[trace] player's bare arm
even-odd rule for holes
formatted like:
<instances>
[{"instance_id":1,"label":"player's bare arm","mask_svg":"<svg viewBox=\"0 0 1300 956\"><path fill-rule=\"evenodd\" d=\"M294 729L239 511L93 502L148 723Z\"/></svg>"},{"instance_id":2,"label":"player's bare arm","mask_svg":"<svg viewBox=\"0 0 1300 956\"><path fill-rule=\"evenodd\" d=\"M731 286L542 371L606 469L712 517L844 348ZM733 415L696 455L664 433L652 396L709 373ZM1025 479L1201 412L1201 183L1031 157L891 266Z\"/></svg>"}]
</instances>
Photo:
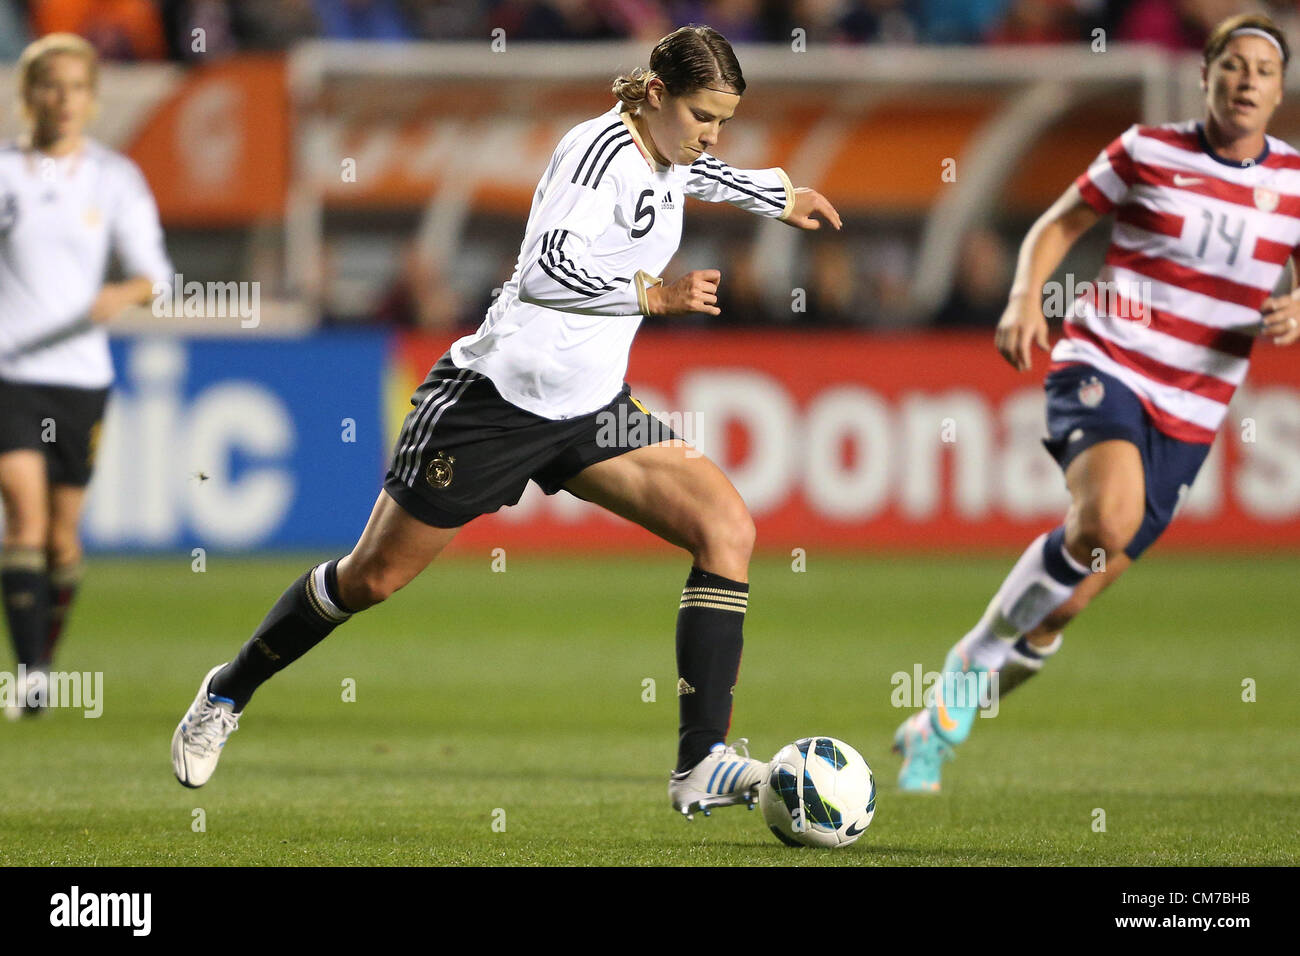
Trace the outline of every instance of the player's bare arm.
<instances>
[{"instance_id":1,"label":"player's bare arm","mask_svg":"<svg viewBox=\"0 0 1300 956\"><path fill-rule=\"evenodd\" d=\"M1290 262L1292 290L1289 294L1267 298L1261 308L1262 321L1261 334L1271 338L1274 344L1280 346L1291 345L1300 339L1300 276L1297 272L1298 265L1294 257Z\"/></svg>"},{"instance_id":2,"label":"player's bare arm","mask_svg":"<svg viewBox=\"0 0 1300 956\"><path fill-rule=\"evenodd\" d=\"M645 292L651 315L677 315L700 313L716 316L722 314L717 306L717 291L721 276L718 270L707 269L690 271L672 283L650 288ZM832 204L816 190L806 187L799 187L794 190L795 198L791 214L782 221L794 227L811 231L820 230L823 220L839 231L842 227L842 220Z\"/></svg>"},{"instance_id":3,"label":"player's bare arm","mask_svg":"<svg viewBox=\"0 0 1300 956\"><path fill-rule=\"evenodd\" d=\"M720 315L720 310L717 306L717 291L721 278L721 273L714 269L690 271L672 283L646 289L646 298L652 315L679 315L697 313Z\"/></svg>"},{"instance_id":4,"label":"player's bare arm","mask_svg":"<svg viewBox=\"0 0 1300 956\"><path fill-rule=\"evenodd\" d=\"M807 187L797 187L795 191L794 206L790 214L783 221L792 226L809 231L819 230L823 220L839 231L842 227L842 220L835 208L827 199L814 189Z\"/></svg>"},{"instance_id":5,"label":"player's bare arm","mask_svg":"<svg viewBox=\"0 0 1300 956\"><path fill-rule=\"evenodd\" d=\"M153 298L154 282L146 277L135 277L120 282L104 284L90 308L90 318L96 322L108 322L118 317L129 307L148 303Z\"/></svg>"},{"instance_id":6,"label":"player's bare arm","mask_svg":"<svg viewBox=\"0 0 1300 956\"><path fill-rule=\"evenodd\" d=\"M1060 264L1071 247L1100 217L1084 200L1077 186L1072 184L1062 195L1033 225L1023 241L1018 259L1016 272L1007 307L995 331L995 345L1003 357L1019 372L1032 369L1032 347L1036 345L1045 352L1049 349L1048 326L1041 307L1041 291L1046 281Z\"/></svg>"}]
</instances>

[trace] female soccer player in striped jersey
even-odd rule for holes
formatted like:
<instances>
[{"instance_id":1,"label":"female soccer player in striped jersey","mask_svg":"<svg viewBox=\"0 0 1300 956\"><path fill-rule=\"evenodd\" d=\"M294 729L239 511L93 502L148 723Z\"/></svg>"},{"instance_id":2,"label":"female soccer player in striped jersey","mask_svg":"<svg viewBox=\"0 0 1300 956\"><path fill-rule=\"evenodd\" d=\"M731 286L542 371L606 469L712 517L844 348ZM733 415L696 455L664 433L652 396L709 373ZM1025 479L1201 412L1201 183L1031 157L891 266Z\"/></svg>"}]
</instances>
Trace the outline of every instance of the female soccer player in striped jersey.
<instances>
[{"instance_id":1,"label":"female soccer player in striped jersey","mask_svg":"<svg viewBox=\"0 0 1300 956\"><path fill-rule=\"evenodd\" d=\"M1210 449L1258 336L1286 346L1300 339L1300 302L1293 258L1300 243L1300 153L1265 132L1281 97L1289 50L1284 34L1264 15L1240 15L1218 24L1203 50L1204 120L1155 126L1132 126L1108 147L1032 228L1023 243L1010 301L996 332L997 349L1018 371L1030 370L1033 346L1047 350L1048 335L1040 291L1073 243L1103 215L1115 213L1109 248L1092 295L1080 297L1065 317L1064 337L1054 346L1047 382L1048 449L1063 470L1072 501L1063 524L1036 539L1010 572L977 625L950 650L933 701L899 726L894 746L904 757L899 783L902 790L938 791L941 763L969 733L980 703L1034 675L1061 644L1061 630L1145 551L1167 526ZM1271 294L1289 257L1292 261L1293 293L1275 298Z\"/></svg>"},{"instance_id":2,"label":"female soccer player in striped jersey","mask_svg":"<svg viewBox=\"0 0 1300 956\"><path fill-rule=\"evenodd\" d=\"M28 130L17 142L0 145L0 496L4 502L5 525L0 580L9 632L27 686L5 711L11 716L38 711L45 678L79 581L81 551L78 530L99 427L113 375L106 334L102 326L129 305L150 301L155 283L170 284L172 274L153 196L135 164L84 135L96 103L97 67L94 48L75 34L51 34L29 45L18 61L19 92ZM115 252L127 277L123 282L104 284L109 249Z\"/></svg>"},{"instance_id":3,"label":"female soccer player in striped jersey","mask_svg":"<svg viewBox=\"0 0 1300 956\"><path fill-rule=\"evenodd\" d=\"M717 465L685 446L636 402L623 382L631 342L643 315L716 314L717 270L693 271L666 285L658 276L678 247L686 196L726 203L806 229L820 228L816 215L839 228L839 216L817 191L793 188L782 169L736 170L708 154L739 104L746 84L728 41L708 27L684 27L658 42L647 71L639 69L613 84L619 102L603 115L579 124L562 139L536 190L516 269L476 332L455 342L415 393L384 486L362 537L349 555L312 568L288 589L234 660L211 669L172 740L176 777L189 787L205 784L254 689L312 647L352 614L381 602L423 570L467 521L518 501L530 479L550 495L564 489L637 523L689 552L695 558L680 603L676 632L680 728L677 766L668 783L671 803L682 814L753 800L763 765L725 745L740 658L753 525L744 503ZM611 442L600 437L604 424L627 421L626 434Z\"/></svg>"}]
</instances>

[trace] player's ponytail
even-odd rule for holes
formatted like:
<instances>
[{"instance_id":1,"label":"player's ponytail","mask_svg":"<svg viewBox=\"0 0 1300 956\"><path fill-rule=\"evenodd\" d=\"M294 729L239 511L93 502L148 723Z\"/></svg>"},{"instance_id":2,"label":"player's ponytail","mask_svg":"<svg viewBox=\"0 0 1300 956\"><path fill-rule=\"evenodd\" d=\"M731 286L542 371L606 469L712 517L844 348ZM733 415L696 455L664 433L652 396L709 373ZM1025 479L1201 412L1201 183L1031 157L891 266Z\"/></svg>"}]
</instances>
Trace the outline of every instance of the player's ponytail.
<instances>
[{"instance_id":1,"label":"player's ponytail","mask_svg":"<svg viewBox=\"0 0 1300 956\"><path fill-rule=\"evenodd\" d=\"M621 75L614 80L612 90L615 96L624 103L634 107L641 103L646 97L647 88L650 80L657 75L651 70L638 67L632 71L630 75Z\"/></svg>"},{"instance_id":2,"label":"player's ponytail","mask_svg":"<svg viewBox=\"0 0 1300 956\"><path fill-rule=\"evenodd\" d=\"M644 101L651 81L658 78L671 96L687 95L703 88L743 94L746 84L739 64L731 45L721 34L709 27L694 25L680 28L659 41L652 52L648 69L638 67L629 74L619 76L613 82L612 93L631 108Z\"/></svg>"}]
</instances>

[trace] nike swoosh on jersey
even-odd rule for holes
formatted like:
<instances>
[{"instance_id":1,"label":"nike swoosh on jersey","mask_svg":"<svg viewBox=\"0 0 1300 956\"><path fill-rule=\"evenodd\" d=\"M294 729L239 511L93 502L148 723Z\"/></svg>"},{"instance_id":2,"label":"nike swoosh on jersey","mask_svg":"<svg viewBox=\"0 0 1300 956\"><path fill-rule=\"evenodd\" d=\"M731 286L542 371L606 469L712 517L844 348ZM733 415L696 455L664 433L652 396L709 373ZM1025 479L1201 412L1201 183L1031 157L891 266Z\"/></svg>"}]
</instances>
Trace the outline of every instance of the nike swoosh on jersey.
<instances>
[{"instance_id":1,"label":"nike swoosh on jersey","mask_svg":"<svg viewBox=\"0 0 1300 956\"><path fill-rule=\"evenodd\" d=\"M1185 177L1175 173L1173 180L1175 186L1188 186L1203 183L1203 178L1193 177Z\"/></svg>"}]
</instances>

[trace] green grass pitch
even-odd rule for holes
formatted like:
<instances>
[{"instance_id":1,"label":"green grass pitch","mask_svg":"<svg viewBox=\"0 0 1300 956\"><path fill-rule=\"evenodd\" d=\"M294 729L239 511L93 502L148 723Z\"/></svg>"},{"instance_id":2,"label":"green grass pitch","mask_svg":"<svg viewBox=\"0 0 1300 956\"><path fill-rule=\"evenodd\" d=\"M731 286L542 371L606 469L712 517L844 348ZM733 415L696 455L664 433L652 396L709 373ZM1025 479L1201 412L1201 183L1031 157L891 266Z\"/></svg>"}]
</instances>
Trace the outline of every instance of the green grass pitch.
<instances>
[{"instance_id":1,"label":"green grass pitch","mask_svg":"<svg viewBox=\"0 0 1300 956\"><path fill-rule=\"evenodd\" d=\"M669 558L580 560L511 554L506 573L492 573L488 556L446 558L388 603L360 616L258 692L210 785L193 792L176 783L169 764L169 738L207 668L231 656L280 592L313 558L240 559L211 555L205 573L193 573L188 558L92 561L59 666L104 673L104 711L98 720L68 710L0 727L0 860L6 865L724 864L775 865L1296 864L1300 826L1300 647L1296 640L1297 556L1194 558L1156 553L1136 567L1076 624L1045 674L1004 699L999 717L981 720L946 772L941 796L899 795L890 738L906 711L891 706L891 674L937 669L947 648L979 614L1013 557L850 557L812 552L804 574L773 558L755 562L743 665L732 727L764 760L790 740L813 733L840 737L858 748L877 771L875 822L854 846L838 851L788 850L770 837L758 813L731 807L689 824L670 810L665 791L677 735L673 626L687 560ZM1242 701L1246 678L1256 681L1256 702ZM355 681L355 703L343 700L346 679ZM196 809L203 809L207 830L195 832ZM1105 833L1094 830L1097 808L1105 812ZM655 682L655 701L644 700L647 677Z\"/></svg>"}]
</instances>

